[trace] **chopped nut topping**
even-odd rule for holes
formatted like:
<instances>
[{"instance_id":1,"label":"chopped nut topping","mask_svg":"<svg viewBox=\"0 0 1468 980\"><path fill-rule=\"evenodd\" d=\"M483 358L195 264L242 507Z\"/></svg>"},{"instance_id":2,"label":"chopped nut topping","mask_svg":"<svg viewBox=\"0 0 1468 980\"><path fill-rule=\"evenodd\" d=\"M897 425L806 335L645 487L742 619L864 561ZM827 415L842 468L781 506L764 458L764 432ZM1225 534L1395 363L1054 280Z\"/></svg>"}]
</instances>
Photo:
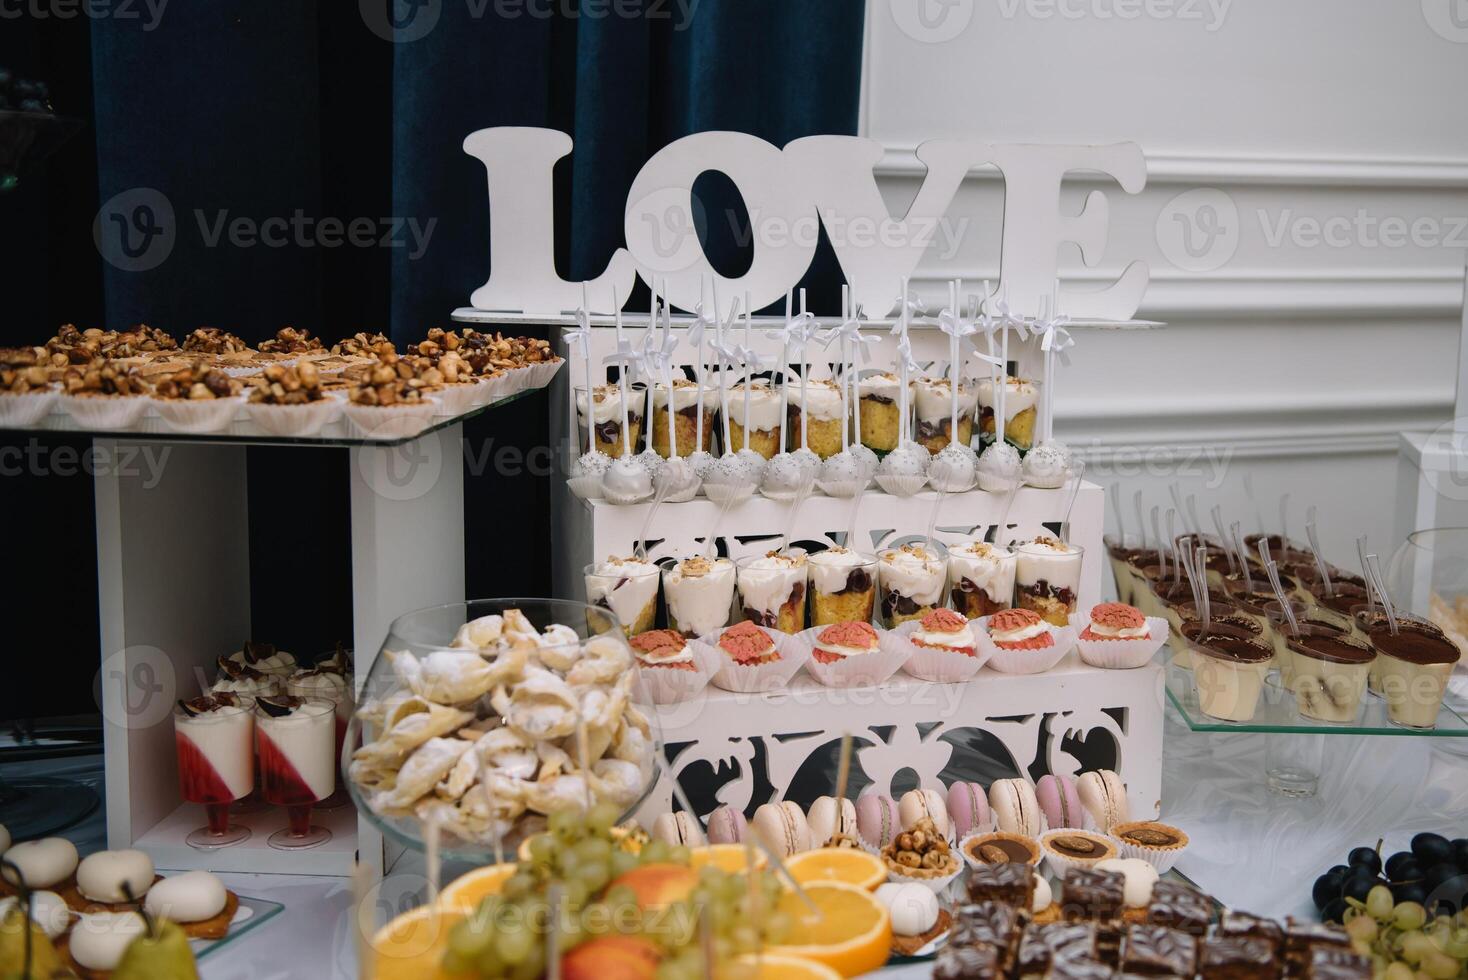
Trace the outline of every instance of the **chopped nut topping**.
<instances>
[{"instance_id":1,"label":"chopped nut topping","mask_svg":"<svg viewBox=\"0 0 1468 980\"><path fill-rule=\"evenodd\" d=\"M154 380L154 397L175 400L207 400L230 397L239 393L241 386L239 382L204 362L199 362L187 365Z\"/></svg>"},{"instance_id":2,"label":"chopped nut topping","mask_svg":"<svg viewBox=\"0 0 1468 980\"><path fill-rule=\"evenodd\" d=\"M185 339L182 349L187 352L194 352L212 354L242 353L248 350L248 345L239 337L220 328L212 327L200 327L191 332Z\"/></svg>"},{"instance_id":3,"label":"chopped nut topping","mask_svg":"<svg viewBox=\"0 0 1468 980\"><path fill-rule=\"evenodd\" d=\"M254 379L255 386L250 394L250 401L254 403L287 405L302 404L317 401L325 397L321 389L319 372L311 362L305 361L293 366L274 364L266 366L259 379Z\"/></svg>"},{"instance_id":4,"label":"chopped nut topping","mask_svg":"<svg viewBox=\"0 0 1468 980\"><path fill-rule=\"evenodd\" d=\"M259 349L262 353L279 354L296 354L324 350L320 340L311 336L309 332L286 326L277 331L275 338L260 344Z\"/></svg>"}]
</instances>

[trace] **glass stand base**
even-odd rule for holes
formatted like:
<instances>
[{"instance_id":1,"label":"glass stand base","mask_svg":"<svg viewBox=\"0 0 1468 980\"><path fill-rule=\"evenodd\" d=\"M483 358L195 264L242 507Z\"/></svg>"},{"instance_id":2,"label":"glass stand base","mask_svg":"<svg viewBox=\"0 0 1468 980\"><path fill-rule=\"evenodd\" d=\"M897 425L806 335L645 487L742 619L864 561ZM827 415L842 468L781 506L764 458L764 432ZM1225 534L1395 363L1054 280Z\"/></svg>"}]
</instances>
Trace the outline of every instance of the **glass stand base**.
<instances>
[{"instance_id":1,"label":"glass stand base","mask_svg":"<svg viewBox=\"0 0 1468 980\"><path fill-rule=\"evenodd\" d=\"M206 827L191 832L184 840L188 845L199 850L215 850L237 845L251 838L253 832L248 828L231 824L221 833L213 833Z\"/></svg>"},{"instance_id":2,"label":"glass stand base","mask_svg":"<svg viewBox=\"0 0 1468 980\"><path fill-rule=\"evenodd\" d=\"M99 795L88 786L70 780L51 777L26 777L18 780L0 780L0 823L6 827L14 841L23 841L49 836L84 819L100 805Z\"/></svg>"},{"instance_id":3,"label":"glass stand base","mask_svg":"<svg viewBox=\"0 0 1468 980\"><path fill-rule=\"evenodd\" d=\"M1315 797L1319 787L1319 777L1323 762L1325 736L1281 733L1266 735L1265 783L1270 792L1289 798L1301 799Z\"/></svg>"},{"instance_id":4,"label":"glass stand base","mask_svg":"<svg viewBox=\"0 0 1468 980\"><path fill-rule=\"evenodd\" d=\"M321 846L332 839L332 833L327 829L312 825L306 833L302 835L294 834L288 829L277 831L268 838L267 842L271 847L283 850L301 850Z\"/></svg>"}]
</instances>

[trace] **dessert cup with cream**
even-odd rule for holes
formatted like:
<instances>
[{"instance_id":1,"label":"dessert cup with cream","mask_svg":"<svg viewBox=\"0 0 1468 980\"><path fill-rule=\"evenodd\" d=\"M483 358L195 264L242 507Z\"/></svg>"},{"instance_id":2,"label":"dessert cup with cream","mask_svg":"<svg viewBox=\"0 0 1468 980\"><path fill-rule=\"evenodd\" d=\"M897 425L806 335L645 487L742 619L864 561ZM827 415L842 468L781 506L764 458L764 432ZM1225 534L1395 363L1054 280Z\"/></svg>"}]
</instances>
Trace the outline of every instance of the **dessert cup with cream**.
<instances>
[{"instance_id":1,"label":"dessert cup with cream","mask_svg":"<svg viewBox=\"0 0 1468 980\"><path fill-rule=\"evenodd\" d=\"M700 444L706 449L713 445L714 419L718 398L718 390L705 385L703 395L703 411L700 418L698 401L699 387L694 382L685 378L677 378L672 381L673 420L676 431L674 437L674 448L677 456L691 456ZM668 415L669 388L660 383L655 385L653 393L654 409L652 432L652 445L656 452L664 458L669 458Z\"/></svg>"},{"instance_id":2,"label":"dessert cup with cream","mask_svg":"<svg viewBox=\"0 0 1468 980\"><path fill-rule=\"evenodd\" d=\"M1367 687L1368 677L1376 652L1372 647L1344 635L1327 636L1305 635L1287 638L1286 645L1293 655L1296 703L1299 712L1306 717L1333 723L1349 723L1357 717Z\"/></svg>"},{"instance_id":3,"label":"dessert cup with cream","mask_svg":"<svg viewBox=\"0 0 1468 980\"><path fill-rule=\"evenodd\" d=\"M1255 716L1273 653L1269 646L1238 628L1210 624L1205 634L1200 622L1185 624L1184 637L1191 653L1196 690L1201 711L1212 718L1241 723L1252 721Z\"/></svg>"},{"instance_id":4,"label":"dessert cup with cream","mask_svg":"<svg viewBox=\"0 0 1468 980\"><path fill-rule=\"evenodd\" d=\"M870 622L875 610L877 572L876 556L859 553L840 546L810 554L807 560L810 603L810 622L815 627L851 621Z\"/></svg>"},{"instance_id":5,"label":"dessert cup with cream","mask_svg":"<svg viewBox=\"0 0 1468 980\"><path fill-rule=\"evenodd\" d=\"M842 448L843 400L840 386L831 379L811 379L805 383L802 396L802 381L797 378L787 383L789 451L793 452L801 447L802 430L801 425L802 405L807 416L805 437L808 448L823 460L839 452Z\"/></svg>"},{"instance_id":6,"label":"dessert cup with cream","mask_svg":"<svg viewBox=\"0 0 1468 980\"><path fill-rule=\"evenodd\" d=\"M1326 594L1323 583L1316 583L1306 585L1310 597L1313 601L1320 616L1348 633L1352 630L1352 611L1355 607L1367 604L1368 597L1364 588L1346 583L1332 583L1331 595Z\"/></svg>"},{"instance_id":7,"label":"dessert cup with cream","mask_svg":"<svg viewBox=\"0 0 1468 980\"><path fill-rule=\"evenodd\" d=\"M913 385L916 441L936 455L952 441L953 413L953 392L951 379L946 378L920 378ZM961 446L969 446L972 438L973 420L977 405L977 392L970 384L960 382L958 388L958 424L957 443Z\"/></svg>"},{"instance_id":8,"label":"dessert cup with cream","mask_svg":"<svg viewBox=\"0 0 1468 980\"><path fill-rule=\"evenodd\" d=\"M1392 633L1389 626L1374 628L1370 634L1370 641L1377 654L1375 668L1380 693L1387 703L1389 721L1400 727L1417 730L1433 729L1440 711L1448 679L1461 656L1458 648L1439 630L1422 628L1402 622L1397 633Z\"/></svg>"},{"instance_id":9,"label":"dessert cup with cream","mask_svg":"<svg viewBox=\"0 0 1468 980\"><path fill-rule=\"evenodd\" d=\"M1265 605L1269 623L1265 638L1270 642L1275 652L1275 665L1279 671L1279 683L1284 689L1293 693L1295 689L1295 655L1289 644L1290 640L1310 636L1339 636L1346 635L1333 624L1306 617L1303 606L1296 604L1292 606L1296 619L1297 627L1293 631L1278 602Z\"/></svg>"},{"instance_id":10,"label":"dessert cup with cream","mask_svg":"<svg viewBox=\"0 0 1468 980\"><path fill-rule=\"evenodd\" d=\"M731 449L737 451L745 448L747 435L749 448L768 460L779 453L780 396L766 382L754 381L748 383L748 403L746 407L745 383L736 384L729 392L728 405ZM711 444L705 441L705 449Z\"/></svg>"},{"instance_id":11,"label":"dessert cup with cream","mask_svg":"<svg viewBox=\"0 0 1468 980\"><path fill-rule=\"evenodd\" d=\"M628 425L627 443L623 437L623 393L620 384L606 384L592 388L591 404L594 445L585 448L599 450L614 459L622 455L625 444L629 444L633 453L637 452L642 432L645 385L638 383L628 385L626 405ZM588 409L586 387L579 387L575 389L580 432L586 432Z\"/></svg>"},{"instance_id":12,"label":"dessert cup with cream","mask_svg":"<svg viewBox=\"0 0 1468 980\"><path fill-rule=\"evenodd\" d=\"M584 575L588 604L609 610L622 623L625 634L629 636L651 629L655 620L661 569L655 564L633 557L625 558L609 557L604 561L585 566Z\"/></svg>"},{"instance_id":13,"label":"dessert cup with cream","mask_svg":"<svg viewBox=\"0 0 1468 980\"><path fill-rule=\"evenodd\" d=\"M918 542L883 551L878 554L878 584L881 608L881 622L889 630L909 621L918 620L941 605L947 574L947 562L932 546Z\"/></svg>"},{"instance_id":14,"label":"dessert cup with cream","mask_svg":"<svg viewBox=\"0 0 1468 980\"><path fill-rule=\"evenodd\" d=\"M1188 643L1188 626L1200 624L1201 615L1196 603L1190 598L1184 601L1174 601L1164 606L1171 629L1171 636L1178 642L1173 663L1184 668L1192 668L1191 652ZM1224 600L1214 593L1210 593L1209 610L1209 623L1242 630L1251 637L1266 643L1264 628L1255 617L1244 614L1233 604Z\"/></svg>"},{"instance_id":15,"label":"dessert cup with cream","mask_svg":"<svg viewBox=\"0 0 1468 980\"><path fill-rule=\"evenodd\" d=\"M1369 603L1352 607L1350 636L1371 644L1373 631L1379 629L1390 633L1390 622L1381 606L1373 608ZM1418 628L1441 636L1443 630L1430 620L1403 612L1395 612L1399 628ZM1379 657L1373 664L1368 677L1368 691L1373 695L1381 697L1379 670L1381 666Z\"/></svg>"},{"instance_id":16,"label":"dessert cup with cream","mask_svg":"<svg viewBox=\"0 0 1468 980\"><path fill-rule=\"evenodd\" d=\"M862 444L879 453L889 452L898 445L900 427L901 381L894 373L875 373L862 378L858 383L859 399L859 439Z\"/></svg>"},{"instance_id":17,"label":"dessert cup with cream","mask_svg":"<svg viewBox=\"0 0 1468 980\"><path fill-rule=\"evenodd\" d=\"M1040 382L1011 376L1006 378L1004 438L1021 450L1027 450L1034 445ZM977 384L977 399L982 433L987 437L993 437L996 431L995 413L997 400L994 380L984 377Z\"/></svg>"},{"instance_id":18,"label":"dessert cup with cream","mask_svg":"<svg viewBox=\"0 0 1468 980\"><path fill-rule=\"evenodd\" d=\"M948 590L953 607L968 618L977 619L1011 607L1017 568L1017 557L1014 552L979 540L970 540L950 545L948 551Z\"/></svg>"},{"instance_id":19,"label":"dessert cup with cream","mask_svg":"<svg viewBox=\"0 0 1468 980\"><path fill-rule=\"evenodd\" d=\"M1070 615L1076 611L1083 559L1083 548L1046 536L1041 536L1016 546L1015 606L1035 611L1054 626L1068 627Z\"/></svg>"},{"instance_id":20,"label":"dessert cup with cream","mask_svg":"<svg viewBox=\"0 0 1468 980\"><path fill-rule=\"evenodd\" d=\"M329 830L311 824L310 817L314 805L330 797L336 786L338 757L335 751L335 705L328 699L284 697L258 699L255 703L256 752L259 758L261 794L266 802L287 809L288 826L267 839L271 847L290 850L321 846L333 837Z\"/></svg>"},{"instance_id":21,"label":"dessert cup with cream","mask_svg":"<svg viewBox=\"0 0 1468 980\"><path fill-rule=\"evenodd\" d=\"M1135 563L1139 557L1153 554L1135 546L1132 538L1121 541L1107 538L1105 542L1109 563L1113 576L1119 601L1131 605L1137 605L1135 594L1141 574L1140 566Z\"/></svg>"},{"instance_id":22,"label":"dessert cup with cream","mask_svg":"<svg viewBox=\"0 0 1468 980\"><path fill-rule=\"evenodd\" d=\"M662 573L662 581L670 628L689 638L703 636L727 624L730 618L734 595L736 572L734 563L725 558L695 556L669 565Z\"/></svg>"},{"instance_id":23,"label":"dessert cup with cream","mask_svg":"<svg viewBox=\"0 0 1468 980\"><path fill-rule=\"evenodd\" d=\"M208 820L207 826L191 832L185 839L190 846L205 850L231 846L249 839L251 830L229 823L230 805L253 792L255 771L254 734L254 700L227 692L176 704L173 715L181 797L184 802L204 805Z\"/></svg>"},{"instance_id":24,"label":"dessert cup with cream","mask_svg":"<svg viewBox=\"0 0 1468 980\"><path fill-rule=\"evenodd\" d=\"M772 551L764 555L746 557L736 562L738 601L743 618L760 625L789 634L797 633L805 628L805 599L807 572L807 555L798 548L782 552Z\"/></svg>"}]
</instances>

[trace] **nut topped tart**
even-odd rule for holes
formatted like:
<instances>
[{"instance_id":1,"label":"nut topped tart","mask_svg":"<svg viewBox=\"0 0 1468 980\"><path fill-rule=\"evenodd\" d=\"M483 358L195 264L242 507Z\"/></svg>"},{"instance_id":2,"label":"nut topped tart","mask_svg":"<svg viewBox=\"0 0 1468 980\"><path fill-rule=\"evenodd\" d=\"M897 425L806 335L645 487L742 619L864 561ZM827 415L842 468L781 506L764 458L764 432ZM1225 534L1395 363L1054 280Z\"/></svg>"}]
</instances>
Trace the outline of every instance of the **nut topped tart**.
<instances>
[{"instance_id":1,"label":"nut topped tart","mask_svg":"<svg viewBox=\"0 0 1468 980\"><path fill-rule=\"evenodd\" d=\"M630 643L639 666L693 671L697 669L691 649L681 634L673 630L662 629L646 631L631 638Z\"/></svg>"},{"instance_id":2,"label":"nut topped tart","mask_svg":"<svg viewBox=\"0 0 1468 980\"><path fill-rule=\"evenodd\" d=\"M1119 840L1124 844L1155 851L1179 851L1187 847L1189 843L1188 835L1181 829L1155 821L1137 821L1113 825L1111 829L1112 836Z\"/></svg>"},{"instance_id":3,"label":"nut topped tart","mask_svg":"<svg viewBox=\"0 0 1468 980\"><path fill-rule=\"evenodd\" d=\"M743 621L724 631L718 642L719 648L740 666L756 666L780 660L777 643L766 632L753 622Z\"/></svg>"},{"instance_id":4,"label":"nut topped tart","mask_svg":"<svg viewBox=\"0 0 1468 980\"><path fill-rule=\"evenodd\" d=\"M341 357L373 357L388 353L396 353L396 348L388 337L379 332L371 335L364 332L358 332L352 336L339 341L331 347L331 354ZM432 328L427 335L433 340L435 332L443 333L439 328Z\"/></svg>"},{"instance_id":5,"label":"nut topped tart","mask_svg":"<svg viewBox=\"0 0 1468 980\"><path fill-rule=\"evenodd\" d=\"M194 330L185 338L182 348L183 352L219 355L246 353L250 349L242 339L226 330L215 327L200 327Z\"/></svg>"},{"instance_id":6,"label":"nut topped tart","mask_svg":"<svg viewBox=\"0 0 1468 980\"><path fill-rule=\"evenodd\" d=\"M827 627L818 634L813 645L813 659L824 664L838 663L850 657L871 653L879 649L879 638L875 629L870 623L859 621L836 623Z\"/></svg>"},{"instance_id":7,"label":"nut topped tart","mask_svg":"<svg viewBox=\"0 0 1468 980\"><path fill-rule=\"evenodd\" d=\"M1055 646L1051 625L1037 613L1028 609L1001 610L989 618L987 625L990 637L998 648L1008 650L1047 650Z\"/></svg>"},{"instance_id":8,"label":"nut topped tart","mask_svg":"<svg viewBox=\"0 0 1468 980\"><path fill-rule=\"evenodd\" d=\"M910 641L916 646L944 651L971 657L976 656L976 639L968 620L956 612L946 609L937 609L925 614L920 623L920 628L909 634Z\"/></svg>"},{"instance_id":9,"label":"nut topped tart","mask_svg":"<svg viewBox=\"0 0 1468 980\"><path fill-rule=\"evenodd\" d=\"M134 397L148 394L152 388L136 369L105 362L95 362L82 366L76 366L66 369L61 378L62 387L66 394L93 397Z\"/></svg>"},{"instance_id":10,"label":"nut topped tart","mask_svg":"<svg viewBox=\"0 0 1468 980\"><path fill-rule=\"evenodd\" d=\"M321 385L320 375L315 365L309 362L303 362L295 366L272 364L265 367L258 378L251 378L250 402L257 404L284 405L301 405L319 401L326 397Z\"/></svg>"},{"instance_id":11,"label":"nut topped tart","mask_svg":"<svg viewBox=\"0 0 1468 980\"><path fill-rule=\"evenodd\" d=\"M242 385L223 371L201 362L191 364L183 364L153 379L154 387L152 393L155 398L170 400L189 400L196 401L228 398L238 395Z\"/></svg>"},{"instance_id":12,"label":"nut topped tart","mask_svg":"<svg viewBox=\"0 0 1468 980\"><path fill-rule=\"evenodd\" d=\"M974 836L963 841L961 845L963 851L973 866L988 865L1018 864L1033 866L1038 864L1042 855L1039 845L1032 839L1021 835L1001 831Z\"/></svg>"},{"instance_id":13,"label":"nut topped tart","mask_svg":"<svg viewBox=\"0 0 1468 980\"><path fill-rule=\"evenodd\" d=\"M1102 603L1091 610L1089 623L1080 635L1081 639L1097 641L1143 639L1150 637L1146 618L1141 611L1132 606L1120 603Z\"/></svg>"},{"instance_id":14,"label":"nut topped tart","mask_svg":"<svg viewBox=\"0 0 1468 980\"><path fill-rule=\"evenodd\" d=\"M901 876L923 879L936 879L955 874L959 871L959 861L933 821L925 818L916 822L911 830L901 833L881 851L882 861L890 872Z\"/></svg>"},{"instance_id":15,"label":"nut topped tart","mask_svg":"<svg viewBox=\"0 0 1468 980\"><path fill-rule=\"evenodd\" d=\"M318 338L312 337L309 331L287 326L277 331L275 337L260 344L258 349L263 354L291 356L314 352L324 351L324 346Z\"/></svg>"}]
</instances>

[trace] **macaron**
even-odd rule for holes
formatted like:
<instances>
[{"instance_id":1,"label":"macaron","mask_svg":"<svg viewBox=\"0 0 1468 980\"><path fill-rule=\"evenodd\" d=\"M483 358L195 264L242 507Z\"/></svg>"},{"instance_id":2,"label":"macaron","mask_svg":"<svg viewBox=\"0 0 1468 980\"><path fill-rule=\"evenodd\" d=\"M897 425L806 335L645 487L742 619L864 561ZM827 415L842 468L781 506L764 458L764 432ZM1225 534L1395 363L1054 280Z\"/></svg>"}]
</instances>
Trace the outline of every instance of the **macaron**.
<instances>
[{"instance_id":1,"label":"macaron","mask_svg":"<svg viewBox=\"0 0 1468 980\"><path fill-rule=\"evenodd\" d=\"M848 799L824 796L818 798L812 803L807 816L811 847L816 848L823 847L835 837L855 838L859 830L855 805Z\"/></svg>"},{"instance_id":2,"label":"macaron","mask_svg":"<svg viewBox=\"0 0 1468 980\"><path fill-rule=\"evenodd\" d=\"M703 845L707 842L703 831L691 813L681 811L666 813L656 818L650 836L655 840L660 840L671 845L692 847Z\"/></svg>"},{"instance_id":3,"label":"macaron","mask_svg":"<svg viewBox=\"0 0 1468 980\"><path fill-rule=\"evenodd\" d=\"M775 855L784 858L810 849L810 832L804 812L795 802L787 800L774 803L764 804L757 809L750 829Z\"/></svg>"},{"instance_id":4,"label":"macaron","mask_svg":"<svg viewBox=\"0 0 1468 980\"><path fill-rule=\"evenodd\" d=\"M1114 824L1127 822L1130 818L1126 790L1118 775L1109 769L1080 774L1077 781L1077 791L1081 804L1091 816L1097 828L1106 833Z\"/></svg>"},{"instance_id":5,"label":"macaron","mask_svg":"<svg viewBox=\"0 0 1468 980\"><path fill-rule=\"evenodd\" d=\"M722 805L713 811L708 818L708 841L713 844L738 844L744 842L748 833L748 824L743 812L728 805Z\"/></svg>"},{"instance_id":6,"label":"macaron","mask_svg":"<svg viewBox=\"0 0 1468 980\"><path fill-rule=\"evenodd\" d=\"M992 829L992 815L984 789L981 785L971 782L955 782L948 788L946 800L948 812L956 837L961 838L975 832L987 832Z\"/></svg>"},{"instance_id":7,"label":"macaron","mask_svg":"<svg viewBox=\"0 0 1468 980\"><path fill-rule=\"evenodd\" d=\"M860 835L869 845L879 848L890 844L901 831L897 804L888 796L876 793L861 796L856 803L857 822Z\"/></svg>"},{"instance_id":8,"label":"macaron","mask_svg":"<svg viewBox=\"0 0 1468 980\"><path fill-rule=\"evenodd\" d=\"M947 837L950 827L949 815L942 795L931 789L915 789L904 794L898 804L899 817L903 830L911 829L920 819L931 819L940 833Z\"/></svg>"},{"instance_id":9,"label":"macaron","mask_svg":"<svg viewBox=\"0 0 1468 980\"><path fill-rule=\"evenodd\" d=\"M1036 800L1051 829L1082 829L1084 811L1074 783L1068 776L1048 774L1039 779L1035 787Z\"/></svg>"},{"instance_id":10,"label":"macaron","mask_svg":"<svg viewBox=\"0 0 1468 980\"><path fill-rule=\"evenodd\" d=\"M1041 834L1041 811L1033 788L1028 780L1015 778L996 780L990 787L989 802L1000 831L1033 838Z\"/></svg>"}]
</instances>

